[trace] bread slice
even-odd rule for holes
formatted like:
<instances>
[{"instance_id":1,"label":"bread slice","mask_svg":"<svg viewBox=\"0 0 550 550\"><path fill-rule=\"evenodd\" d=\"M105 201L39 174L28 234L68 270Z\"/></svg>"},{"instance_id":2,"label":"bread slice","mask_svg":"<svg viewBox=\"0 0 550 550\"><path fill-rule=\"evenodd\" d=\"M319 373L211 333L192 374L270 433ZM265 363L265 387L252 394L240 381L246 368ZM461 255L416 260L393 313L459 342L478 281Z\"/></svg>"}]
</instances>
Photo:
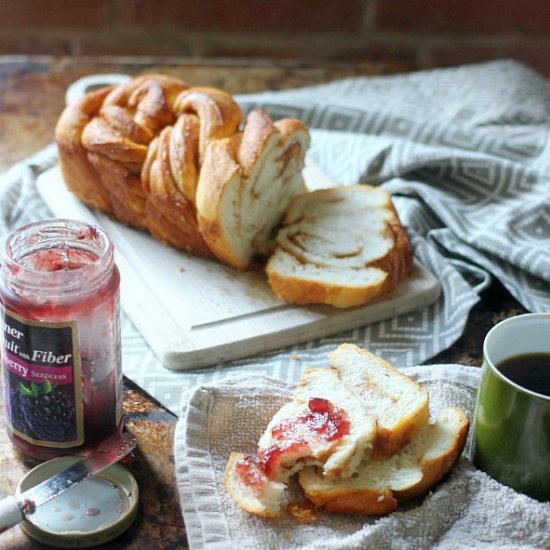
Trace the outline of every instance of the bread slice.
<instances>
[{"instance_id":1,"label":"bread slice","mask_svg":"<svg viewBox=\"0 0 550 550\"><path fill-rule=\"evenodd\" d=\"M211 141L207 148L197 187L196 204L200 231L215 256L222 261L240 270L246 269L257 255L269 255L274 245L272 232L277 228L292 197L306 190L301 173L306 151L309 146L309 133L302 123L294 119L286 119L273 123L264 111L254 110L248 115L243 132L228 138Z\"/></svg>"},{"instance_id":2,"label":"bread slice","mask_svg":"<svg viewBox=\"0 0 550 550\"><path fill-rule=\"evenodd\" d=\"M429 397L426 389L398 370L382 358L353 344L344 343L328 355L330 367L337 372L340 379L355 393L361 397L364 407L377 421L377 436L373 452L375 456L386 457L393 455L404 447L426 423L429 417Z\"/></svg>"},{"instance_id":3,"label":"bread slice","mask_svg":"<svg viewBox=\"0 0 550 550\"><path fill-rule=\"evenodd\" d=\"M268 262L266 269L270 286L281 299L300 304L322 303L342 308L360 305L375 297L389 292L403 279L409 275L412 269L412 256L407 235L394 209L390 194L382 188L365 185L354 185L324 189L296 196L290 204L277 237L277 247Z\"/></svg>"},{"instance_id":4,"label":"bread slice","mask_svg":"<svg viewBox=\"0 0 550 550\"><path fill-rule=\"evenodd\" d=\"M425 493L435 485L452 467L465 444L469 423L462 409L455 407L447 407L441 410L434 424L426 424L417 434L413 441L399 453L389 458L367 458L353 477L345 478L324 476L319 470L313 467L307 467L299 472L299 482L308 498L318 507L323 507L327 512L379 515L394 511L399 503Z\"/></svg>"},{"instance_id":5,"label":"bread slice","mask_svg":"<svg viewBox=\"0 0 550 550\"><path fill-rule=\"evenodd\" d=\"M293 400L282 407L270 421L258 444L258 456L266 467L270 479L286 482L291 475L307 464L321 466L327 475L340 475L344 477L353 474L364 456L370 453L377 435L375 418L367 413L360 397L341 382L336 371L324 368L309 368L304 371L298 384L293 393Z\"/></svg>"},{"instance_id":6,"label":"bread slice","mask_svg":"<svg viewBox=\"0 0 550 550\"><path fill-rule=\"evenodd\" d=\"M285 484L269 480L256 458L242 453L232 452L226 466L224 478L224 485L233 501L239 505L243 510L261 517L270 518L278 517L281 512L281 505Z\"/></svg>"}]
</instances>

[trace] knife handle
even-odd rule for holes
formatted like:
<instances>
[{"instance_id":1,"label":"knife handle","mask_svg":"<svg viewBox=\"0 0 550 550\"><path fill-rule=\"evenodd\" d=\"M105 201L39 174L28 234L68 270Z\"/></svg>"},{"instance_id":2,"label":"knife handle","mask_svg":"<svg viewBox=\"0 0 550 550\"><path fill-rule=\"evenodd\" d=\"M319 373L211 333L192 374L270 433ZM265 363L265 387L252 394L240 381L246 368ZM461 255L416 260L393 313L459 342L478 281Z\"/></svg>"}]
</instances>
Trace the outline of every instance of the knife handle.
<instances>
[{"instance_id":1,"label":"knife handle","mask_svg":"<svg viewBox=\"0 0 550 550\"><path fill-rule=\"evenodd\" d=\"M21 503L15 496L9 496L0 501L0 533L1 533L23 521L24 515L21 509Z\"/></svg>"}]
</instances>

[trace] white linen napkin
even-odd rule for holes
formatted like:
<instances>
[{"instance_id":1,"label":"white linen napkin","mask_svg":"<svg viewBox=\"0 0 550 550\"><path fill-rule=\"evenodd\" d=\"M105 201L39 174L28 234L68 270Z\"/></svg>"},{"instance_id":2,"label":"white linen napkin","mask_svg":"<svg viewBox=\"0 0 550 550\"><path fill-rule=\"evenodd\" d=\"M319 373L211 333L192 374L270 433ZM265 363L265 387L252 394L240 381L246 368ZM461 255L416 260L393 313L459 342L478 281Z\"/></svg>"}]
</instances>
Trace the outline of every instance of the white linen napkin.
<instances>
[{"instance_id":1,"label":"white linen napkin","mask_svg":"<svg viewBox=\"0 0 550 550\"><path fill-rule=\"evenodd\" d=\"M209 549L255 549L348 550L364 548L389 549L431 548L444 549L477 548L526 549L550 547L550 503L541 503L502 485L471 465L472 429L463 455L449 475L426 496L404 504L395 513L379 518L319 513L315 524L300 524L287 516L274 520L261 519L239 509L228 496L223 485L224 468L230 451L254 452L259 437L274 412L289 399L292 386L284 381L262 376L232 378L198 388L185 404L175 433L175 464L178 490L191 550ZM434 365L401 369L429 389L432 415L445 405L459 405L472 417L479 380L479 369L457 365Z\"/></svg>"}]
</instances>

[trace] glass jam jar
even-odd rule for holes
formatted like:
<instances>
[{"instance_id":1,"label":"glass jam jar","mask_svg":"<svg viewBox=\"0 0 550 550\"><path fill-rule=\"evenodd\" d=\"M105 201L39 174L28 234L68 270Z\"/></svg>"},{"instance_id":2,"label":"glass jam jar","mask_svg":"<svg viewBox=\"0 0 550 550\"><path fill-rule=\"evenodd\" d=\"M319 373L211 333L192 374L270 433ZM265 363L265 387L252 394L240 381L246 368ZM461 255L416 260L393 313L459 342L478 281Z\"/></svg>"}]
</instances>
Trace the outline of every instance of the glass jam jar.
<instances>
[{"instance_id":1,"label":"glass jam jar","mask_svg":"<svg viewBox=\"0 0 550 550\"><path fill-rule=\"evenodd\" d=\"M119 297L120 276L114 260L114 247L109 238L100 228L77 221L62 219L52 219L29 224L13 232L7 239L0 252L0 321L2 332L1 344L4 408L7 429L12 442L21 452L41 460L72 453L94 446L106 437L122 430L122 382Z\"/></svg>"}]
</instances>

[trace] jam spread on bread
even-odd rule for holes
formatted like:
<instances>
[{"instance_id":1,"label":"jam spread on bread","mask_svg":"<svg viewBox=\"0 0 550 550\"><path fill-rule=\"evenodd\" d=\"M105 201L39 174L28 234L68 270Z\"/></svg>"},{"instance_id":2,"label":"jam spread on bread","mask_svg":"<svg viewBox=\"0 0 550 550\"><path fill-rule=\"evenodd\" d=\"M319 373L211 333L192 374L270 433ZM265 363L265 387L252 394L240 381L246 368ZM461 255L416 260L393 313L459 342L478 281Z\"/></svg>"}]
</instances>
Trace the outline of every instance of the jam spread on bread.
<instances>
[{"instance_id":1,"label":"jam spread on bread","mask_svg":"<svg viewBox=\"0 0 550 550\"><path fill-rule=\"evenodd\" d=\"M264 486L267 480L262 464L257 458L250 455L247 455L237 462L236 470L243 482L252 489L253 489L256 494L262 494Z\"/></svg>"},{"instance_id":2,"label":"jam spread on bread","mask_svg":"<svg viewBox=\"0 0 550 550\"><path fill-rule=\"evenodd\" d=\"M309 399L307 409L302 413L294 417L285 419L274 426L270 432L277 443L265 449L261 449L257 457L246 456L237 463L237 470L243 482L247 485L259 491L267 479L272 479L273 475L281 461L286 456L306 453L318 443L322 441L335 441L350 433L350 421L345 411L335 406L327 399L314 397Z\"/></svg>"},{"instance_id":3,"label":"jam spread on bread","mask_svg":"<svg viewBox=\"0 0 550 550\"><path fill-rule=\"evenodd\" d=\"M308 411L294 418L284 420L270 430L274 438L288 440L292 439L299 440L302 438L309 439L313 434L317 434L327 441L333 441L349 433L350 425L347 414L343 410L336 407L327 399L314 397L309 399L308 404Z\"/></svg>"},{"instance_id":4,"label":"jam spread on bread","mask_svg":"<svg viewBox=\"0 0 550 550\"><path fill-rule=\"evenodd\" d=\"M316 522L316 511L322 508L325 512L379 516L393 512L401 503L427 493L448 473L464 448L469 428L469 420L460 406L443 406L431 419L428 389L404 374L381 357L353 344L345 343L328 354L328 367L306 367L291 394L291 400L285 402L269 421L258 441L256 454L248 456L240 452L231 451L224 474L224 485L231 499L243 510L263 518L277 518L284 514L301 523ZM306 500L285 500L285 494L294 499L296 484L290 486L294 474Z\"/></svg>"}]
</instances>

